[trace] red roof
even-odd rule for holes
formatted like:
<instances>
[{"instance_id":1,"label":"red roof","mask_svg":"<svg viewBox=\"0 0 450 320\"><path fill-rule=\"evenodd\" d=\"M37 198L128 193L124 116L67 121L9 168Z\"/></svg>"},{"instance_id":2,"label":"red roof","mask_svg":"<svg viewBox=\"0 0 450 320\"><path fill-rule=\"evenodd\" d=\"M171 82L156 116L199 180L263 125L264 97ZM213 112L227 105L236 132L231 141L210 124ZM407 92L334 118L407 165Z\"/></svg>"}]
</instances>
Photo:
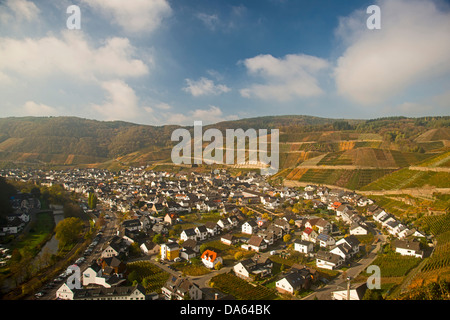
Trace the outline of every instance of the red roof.
<instances>
[{"instance_id":1,"label":"red roof","mask_svg":"<svg viewBox=\"0 0 450 320\"><path fill-rule=\"evenodd\" d=\"M202 255L201 258L202 259L207 259L212 262L217 258L217 253L213 251L209 250L205 250Z\"/></svg>"}]
</instances>

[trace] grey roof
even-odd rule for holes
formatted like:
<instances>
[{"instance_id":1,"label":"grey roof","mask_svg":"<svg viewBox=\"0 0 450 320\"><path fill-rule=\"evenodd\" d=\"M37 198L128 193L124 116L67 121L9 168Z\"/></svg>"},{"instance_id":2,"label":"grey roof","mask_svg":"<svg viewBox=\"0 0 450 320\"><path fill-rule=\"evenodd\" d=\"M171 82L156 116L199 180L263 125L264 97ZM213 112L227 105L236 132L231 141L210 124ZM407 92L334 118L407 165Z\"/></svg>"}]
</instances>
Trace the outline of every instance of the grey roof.
<instances>
[{"instance_id":1,"label":"grey roof","mask_svg":"<svg viewBox=\"0 0 450 320\"><path fill-rule=\"evenodd\" d=\"M94 298L96 299L104 297L119 296L128 296L137 290L138 290L145 295L145 288L141 285L137 285L135 286L131 286L117 287L107 288L101 287L103 288L87 289L74 289L74 295L73 300L81 299L87 299Z\"/></svg>"}]
</instances>

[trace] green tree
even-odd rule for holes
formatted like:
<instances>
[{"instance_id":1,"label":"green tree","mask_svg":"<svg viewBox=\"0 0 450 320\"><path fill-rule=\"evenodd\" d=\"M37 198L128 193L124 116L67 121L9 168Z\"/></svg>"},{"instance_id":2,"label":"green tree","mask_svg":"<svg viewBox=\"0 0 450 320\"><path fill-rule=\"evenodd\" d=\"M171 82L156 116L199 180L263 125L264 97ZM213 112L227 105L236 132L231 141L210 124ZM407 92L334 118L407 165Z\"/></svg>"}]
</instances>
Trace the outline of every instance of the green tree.
<instances>
[{"instance_id":1,"label":"green tree","mask_svg":"<svg viewBox=\"0 0 450 320\"><path fill-rule=\"evenodd\" d=\"M73 244L77 241L81 234L84 225L81 219L73 217L69 217L64 219L58 223L55 229L56 234L55 235L56 239L59 240L59 244L60 248L64 247L64 246Z\"/></svg>"},{"instance_id":2,"label":"green tree","mask_svg":"<svg viewBox=\"0 0 450 320\"><path fill-rule=\"evenodd\" d=\"M96 195L93 191L90 191L88 197L88 205L90 209L95 209L97 205L98 199Z\"/></svg>"},{"instance_id":3,"label":"green tree","mask_svg":"<svg viewBox=\"0 0 450 320\"><path fill-rule=\"evenodd\" d=\"M153 242L157 244L161 244L164 240L162 235L160 234L155 234L152 239L152 243Z\"/></svg>"}]
</instances>

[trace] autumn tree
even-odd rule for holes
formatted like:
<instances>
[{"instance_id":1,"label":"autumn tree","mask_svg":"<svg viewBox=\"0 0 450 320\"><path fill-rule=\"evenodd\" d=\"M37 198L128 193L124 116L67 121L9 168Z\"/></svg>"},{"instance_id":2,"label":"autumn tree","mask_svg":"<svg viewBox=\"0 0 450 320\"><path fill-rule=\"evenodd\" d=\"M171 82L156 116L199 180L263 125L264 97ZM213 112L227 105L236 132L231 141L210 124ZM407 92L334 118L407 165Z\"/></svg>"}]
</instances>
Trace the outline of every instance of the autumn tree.
<instances>
[{"instance_id":1,"label":"autumn tree","mask_svg":"<svg viewBox=\"0 0 450 320\"><path fill-rule=\"evenodd\" d=\"M84 225L81 219L74 217L70 217L64 219L58 223L55 229L56 234L55 235L56 239L59 240L59 245L62 249L64 246L73 244L77 241L81 234Z\"/></svg>"}]
</instances>

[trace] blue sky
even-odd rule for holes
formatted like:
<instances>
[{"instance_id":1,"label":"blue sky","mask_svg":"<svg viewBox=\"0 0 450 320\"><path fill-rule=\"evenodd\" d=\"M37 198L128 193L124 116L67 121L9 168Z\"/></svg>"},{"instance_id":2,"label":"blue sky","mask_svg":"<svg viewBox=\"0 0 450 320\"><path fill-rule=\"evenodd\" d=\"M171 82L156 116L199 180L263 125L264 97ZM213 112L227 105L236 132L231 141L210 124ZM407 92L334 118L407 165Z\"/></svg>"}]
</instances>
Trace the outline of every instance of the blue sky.
<instances>
[{"instance_id":1,"label":"blue sky","mask_svg":"<svg viewBox=\"0 0 450 320\"><path fill-rule=\"evenodd\" d=\"M296 0L108 0L61 0L0 0L0 116L73 116L102 120L120 120L153 125L173 124L192 125L195 120L202 120L206 123L260 116L297 114L337 118L372 118L396 115L416 116L450 115L450 8L449 1L439 0L308 1ZM381 9L381 30L369 30L365 23L370 16L365 9L374 4ZM71 4L80 7L81 30L69 30L65 23L72 14L65 12Z\"/></svg>"}]
</instances>

